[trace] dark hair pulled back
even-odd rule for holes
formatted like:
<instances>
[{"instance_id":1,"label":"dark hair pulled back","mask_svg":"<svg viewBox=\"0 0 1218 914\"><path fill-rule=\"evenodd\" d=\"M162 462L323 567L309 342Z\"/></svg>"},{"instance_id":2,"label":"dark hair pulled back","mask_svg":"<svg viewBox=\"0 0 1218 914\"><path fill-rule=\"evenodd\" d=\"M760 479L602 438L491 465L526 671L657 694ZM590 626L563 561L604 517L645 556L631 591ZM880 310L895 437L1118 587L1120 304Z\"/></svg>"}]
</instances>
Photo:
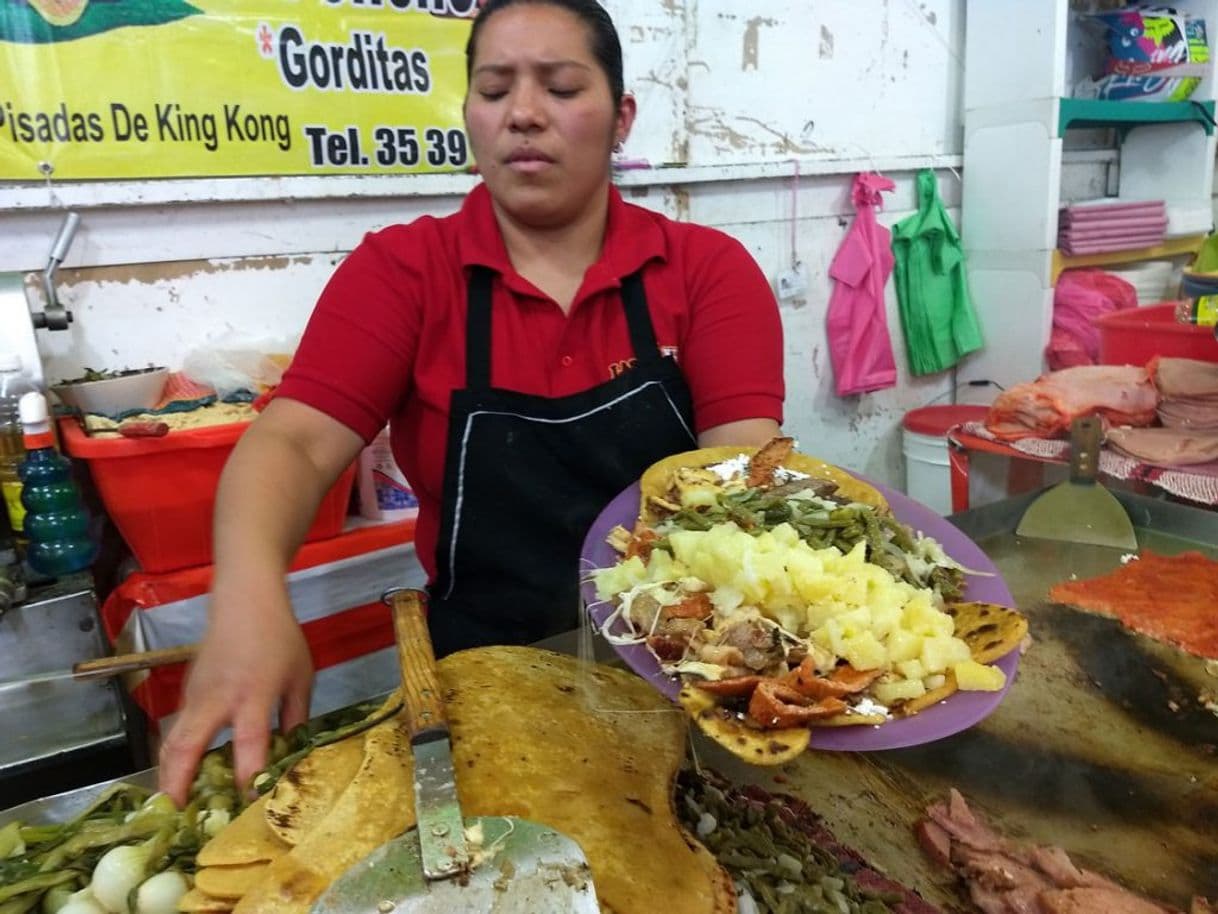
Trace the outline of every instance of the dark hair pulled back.
<instances>
[{"instance_id":1,"label":"dark hair pulled back","mask_svg":"<svg viewBox=\"0 0 1218 914\"><path fill-rule=\"evenodd\" d=\"M622 51L618 33L607 10L596 0L486 0L473 22L465 50L467 81L471 78L479 33L487 20L496 13L512 6L528 3L550 5L570 12L582 21L588 28L591 34L591 51L606 75L616 109L624 94Z\"/></svg>"}]
</instances>

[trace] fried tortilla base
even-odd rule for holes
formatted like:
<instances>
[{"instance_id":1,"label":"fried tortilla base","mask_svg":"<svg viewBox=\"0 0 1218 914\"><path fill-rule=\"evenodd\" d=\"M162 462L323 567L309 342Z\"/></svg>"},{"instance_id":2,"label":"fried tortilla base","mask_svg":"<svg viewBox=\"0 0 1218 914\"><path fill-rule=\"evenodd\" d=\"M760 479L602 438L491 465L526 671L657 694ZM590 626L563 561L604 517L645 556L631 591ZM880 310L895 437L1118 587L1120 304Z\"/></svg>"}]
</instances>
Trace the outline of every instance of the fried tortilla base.
<instances>
[{"instance_id":1,"label":"fried tortilla base","mask_svg":"<svg viewBox=\"0 0 1218 914\"><path fill-rule=\"evenodd\" d=\"M737 907L730 880L713 858L681 828L671 803L676 774L685 754L687 720L646 682L628 673L529 647L493 647L460 652L440 661L439 673L452 732L454 764L463 813L467 816L516 816L548 825L576 840L588 858L601 909L622 914L651 910L661 898L665 914L732 914ZM367 731L361 767L329 809L289 851L267 867L265 876L235 905L235 914L304 914L330 883L371 851L415 824L412 789L412 759L405 731L394 718ZM324 777L325 763L310 776Z\"/></svg>"},{"instance_id":2,"label":"fried tortilla base","mask_svg":"<svg viewBox=\"0 0 1218 914\"><path fill-rule=\"evenodd\" d=\"M699 449L672 455L653 464L646 470L640 480L641 500L639 517L646 524L653 524L658 519L650 505L651 496L662 497L666 495L674 472L681 467L703 468L730 460L742 454L754 455L758 449L753 447L721 446ZM829 480L836 485L841 496L855 502L870 505L882 511L888 511L887 501L879 491L839 468L804 454L792 453L781 462L783 467L817 478Z\"/></svg>"},{"instance_id":3,"label":"fried tortilla base","mask_svg":"<svg viewBox=\"0 0 1218 914\"><path fill-rule=\"evenodd\" d=\"M842 714L816 721L807 727L766 730L753 726L721 707L714 695L687 682L680 691L679 702L703 733L746 762L760 766L780 765L800 755L813 741L815 728L882 725L890 719L882 715ZM1015 610L994 604L972 602L947 605L945 611L955 619L955 634L968 644L973 659L980 663L992 663L1018 647L1029 630L1026 618ZM943 685L916 698L899 704L890 709L895 718L909 717L948 698L959 689L955 677L949 671Z\"/></svg>"}]
</instances>

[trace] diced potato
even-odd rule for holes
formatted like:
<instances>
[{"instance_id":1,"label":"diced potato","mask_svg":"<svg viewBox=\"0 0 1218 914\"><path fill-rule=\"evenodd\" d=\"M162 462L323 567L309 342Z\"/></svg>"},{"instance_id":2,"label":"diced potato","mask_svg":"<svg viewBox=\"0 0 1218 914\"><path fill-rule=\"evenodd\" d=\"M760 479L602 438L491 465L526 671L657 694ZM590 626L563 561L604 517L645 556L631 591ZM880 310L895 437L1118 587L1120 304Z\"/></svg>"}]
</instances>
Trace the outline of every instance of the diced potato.
<instances>
[{"instance_id":1,"label":"diced potato","mask_svg":"<svg viewBox=\"0 0 1218 914\"><path fill-rule=\"evenodd\" d=\"M998 691L1006 684L1006 675L999 667L982 664L970 659L957 663L953 667L959 689L963 691Z\"/></svg>"},{"instance_id":2,"label":"diced potato","mask_svg":"<svg viewBox=\"0 0 1218 914\"><path fill-rule=\"evenodd\" d=\"M960 639L950 636L939 635L924 638L920 658L927 674L943 672L958 663L970 659L971 653L967 644Z\"/></svg>"},{"instance_id":3,"label":"diced potato","mask_svg":"<svg viewBox=\"0 0 1218 914\"><path fill-rule=\"evenodd\" d=\"M910 601L905 608L903 626L913 632L925 636L951 636L954 632L954 621L951 617L937 609L923 598Z\"/></svg>"},{"instance_id":4,"label":"diced potato","mask_svg":"<svg viewBox=\"0 0 1218 914\"><path fill-rule=\"evenodd\" d=\"M872 670L885 666L887 659L884 647L870 631L864 631L852 637L843 639L843 648L841 654L856 670Z\"/></svg>"},{"instance_id":5,"label":"diced potato","mask_svg":"<svg viewBox=\"0 0 1218 914\"><path fill-rule=\"evenodd\" d=\"M596 570L592 575L596 585L598 599L605 600L617 594L631 589L646 577L646 568L640 557L634 556L609 568Z\"/></svg>"},{"instance_id":6,"label":"diced potato","mask_svg":"<svg viewBox=\"0 0 1218 914\"><path fill-rule=\"evenodd\" d=\"M927 675L925 668L919 659L911 659L895 663L895 667L903 678L913 680L923 680Z\"/></svg>"},{"instance_id":7,"label":"diced potato","mask_svg":"<svg viewBox=\"0 0 1218 914\"><path fill-rule=\"evenodd\" d=\"M904 629L895 629L887 636L886 643L889 660L894 663L899 663L920 657L922 650L922 637Z\"/></svg>"},{"instance_id":8,"label":"diced potato","mask_svg":"<svg viewBox=\"0 0 1218 914\"><path fill-rule=\"evenodd\" d=\"M877 682L871 688L872 694L879 703L890 706L898 702L920 697L927 692L922 682L918 680L897 680L890 682Z\"/></svg>"},{"instance_id":9,"label":"diced potato","mask_svg":"<svg viewBox=\"0 0 1218 914\"><path fill-rule=\"evenodd\" d=\"M882 639L890 635L890 633L900 628L902 617L901 607L894 602L885 602L883 598L878 598L872 603L871 624L871 630L877 637Z\"/></svg>"}]
</instances>

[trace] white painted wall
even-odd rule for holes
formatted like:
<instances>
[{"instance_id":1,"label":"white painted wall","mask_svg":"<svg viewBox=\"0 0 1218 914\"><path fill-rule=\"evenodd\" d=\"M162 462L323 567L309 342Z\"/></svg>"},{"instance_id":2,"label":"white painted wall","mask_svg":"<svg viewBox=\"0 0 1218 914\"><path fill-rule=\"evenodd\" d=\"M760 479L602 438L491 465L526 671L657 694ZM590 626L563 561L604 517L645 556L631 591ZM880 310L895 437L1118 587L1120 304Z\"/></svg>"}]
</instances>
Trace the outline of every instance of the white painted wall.
<instances>
[{"instance_id":1,"label":"white painted wall","mask_svg":"<svg viewBox=\"0 0 1218 914\"><path fill-rule=\"evenodd\" d=\"M961 108L963 0L803 0L766 6L719 0L614 0L609 4L625 41L628 86L639 96L641 116L624 156L649 161L653 169L623 172L620 180L629 199L671 215L715 225L740 238L771 278L791 264L792 248L809 270L807 298L783 304L788 391L787 426L812 452L890 483L900 484L899 424L906 410L951 395L950 376L913 380L906 376L895 298L888 311L902 375L893 391L842 400L833 395L823 327L830 286L825 272L851 215L847 194L854 171L876 167L899 184L882 219L890 224L913 210L913 174L918 167L936 166L945 200L958 207ZM456 176L318 178L0 186L0 271L40 271L66 206L82 212L84 223L61 273L61 295L77 316L70 332L37 334L48 380L73 375L82 367L118 367L156 362L178 365L188 352L223 338L280 338L300 332L315 297L338 260L368 230L421 215L453 211L472 179Z\"/></svg>"}]
</instances>

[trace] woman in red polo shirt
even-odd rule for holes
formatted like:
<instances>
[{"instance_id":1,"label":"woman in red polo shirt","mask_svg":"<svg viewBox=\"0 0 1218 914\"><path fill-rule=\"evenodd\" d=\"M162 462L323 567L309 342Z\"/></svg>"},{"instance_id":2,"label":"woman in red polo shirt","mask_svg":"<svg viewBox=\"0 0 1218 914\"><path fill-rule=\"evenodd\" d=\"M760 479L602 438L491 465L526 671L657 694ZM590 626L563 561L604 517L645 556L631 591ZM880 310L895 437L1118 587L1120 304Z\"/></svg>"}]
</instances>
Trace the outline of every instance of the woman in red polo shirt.
<instances>
[{"instance_id":1,"label":"woman in red polo shirt","mask_svg":"<svg viewBox=\"0 0 1218 914\"><path fill-rule=\"evenodd\" d=\"M783 394L781 324L770 286L742 246L716 230L675 221L625 202L610 181L612 150L626 139L636 114L634 98L623 94L621 48L612 21L595 0L489 0L474 23L467 48L466 127L482 180L454 216L421 219L369 235L337 270L321 297L278 395L241 440L223 475L217 502L215 570L209 630L188 681L182 713L161 749L162 786L181 802L198 757L220 726L233 724L237 775L244 782L262 765L272 711L286 729L306 719L312 671L308 651L287 596L284 573L325 491L388 420L397 459L420 497L417 551L431 578L430 626L438 655L483 643L527 643L578 625L577 568L582 537L602 507L655 460L697 446L763 443L779 431Z\"/></svg>"}]
</instances>

